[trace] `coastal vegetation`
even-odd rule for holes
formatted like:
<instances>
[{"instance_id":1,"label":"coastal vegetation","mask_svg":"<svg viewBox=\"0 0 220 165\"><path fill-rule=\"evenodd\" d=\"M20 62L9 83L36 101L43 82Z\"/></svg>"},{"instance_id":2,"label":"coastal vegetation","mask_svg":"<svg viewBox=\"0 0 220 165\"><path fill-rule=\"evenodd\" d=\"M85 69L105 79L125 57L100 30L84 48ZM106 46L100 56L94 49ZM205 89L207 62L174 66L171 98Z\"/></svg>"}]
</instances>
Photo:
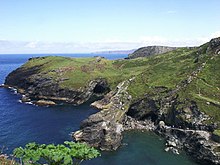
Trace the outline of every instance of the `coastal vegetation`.
<instances>
[{"instance_id":1,"label":"coastal vegetation","mask_svg":"<svg viewBox=\"0 0 220 165\"><path fill-rule=\"evenodd\" d=\"M178 150L185 149L194 159L215 163L220 161L219 145L220 114L220 76L219 72L220 68L220 38L216 38L201 46L190 48L186 47L180 48L161 54L156 54L152 56L142 57L131 59L108 60L102 57L84 58L75 58L52 56L33 58L19 68L9 74L5 81L5 87L13 87L23 94L22 102L31 101L36 104L41 103L41 105L54 105L63 102L69 104L79 105L97 96L99 100L95 101L91 105L102 111L92 115L81 123L80 129L73 134L74 140L85 142L92 146L97 147L103 150L116 150L121 144L123 130L138 129L152 130L165 137L168 145L166 151L170 150L177 154Z\"/></svg>"},{"instance_id":2,"label":"coastal vegetation","mask_svg":"<svg viewBox=\"0 0 220 165\"><path fill-rule=\"evenodd\" d=\"M25 163L26 164L34 164L34 165L47 163L49 165L77 165L81 164L84 160L89 160L97 157L101 155L100 154L99 151L85 144L81 143L77 143L73 142L65 141L64 144L60 144L56 145L52 144L45 145L47 144L42 144L30 143L26 144L24 148L21 147L14 149L14 155L15 157L20 159L21 160L21 164Z\"/></svg>"}]
</instances>

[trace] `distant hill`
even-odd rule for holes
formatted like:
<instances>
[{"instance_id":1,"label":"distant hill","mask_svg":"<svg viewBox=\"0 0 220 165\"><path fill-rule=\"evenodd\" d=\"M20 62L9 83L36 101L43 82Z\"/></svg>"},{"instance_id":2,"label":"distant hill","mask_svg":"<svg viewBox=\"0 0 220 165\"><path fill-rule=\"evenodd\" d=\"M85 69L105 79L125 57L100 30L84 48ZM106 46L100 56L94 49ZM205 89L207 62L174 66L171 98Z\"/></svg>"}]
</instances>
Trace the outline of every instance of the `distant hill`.
<instances>
[{"instance_id":1,"label":"distant hill","mask_svg":"<svg viewBox=\"0 0 220 165\"><path fill-rule=\"evenodd\" d=\"M138 49L132 53L128 55L130 56L129 57L130 59L140 57L145 57L154 55L166 53L177 49L179 47L175 47L161 46L146 46L148 47L143 47Z\"/></svg>"},{"instance_id":2,"label":"distant hill","mask_svg":"<svg viewBox=\"0 0 220 165\"><path fill-rule=\"evenodd\" d=\"M133 50L120 50L106 51L102 51L94 52L91 54L129 54L133 53L136 49L131 49Z\"/></svg>"}]
</instances>

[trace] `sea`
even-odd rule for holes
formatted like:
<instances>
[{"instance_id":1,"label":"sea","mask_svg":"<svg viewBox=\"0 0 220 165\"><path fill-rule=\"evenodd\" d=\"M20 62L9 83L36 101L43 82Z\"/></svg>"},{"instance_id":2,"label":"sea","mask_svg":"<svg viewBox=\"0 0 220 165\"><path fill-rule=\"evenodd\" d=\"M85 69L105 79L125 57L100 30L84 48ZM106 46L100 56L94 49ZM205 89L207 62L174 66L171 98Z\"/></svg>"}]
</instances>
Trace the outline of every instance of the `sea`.
<instances>
[{"instance_id":1,"label":"sea","mask_svg":"<svg viewBox=\"0 0 220 165\"><path fill-rule=\"evenodd\" d=\"M0 151L8 154L12 154L13 149L20 146L24 146L26 143L33 142L48 144L51 143L57 144L62 143L67 140L72 140L71 133L79 129L80 122L98 111L94 108L90 107L88 103L79 106L65 105L59 105L51 107L41 107L29 104L24 104L19 101L21 96L11 89L0 88ZM189 158L183 151L180 155L175 155L169 152L164 152L165 144L164 139L151 132L133 131L129 131L124 133L123 145L116 151L108 152L101 152L102 156L92 160L84 161L81 165L162 165L196 165L196 163ZM26 62L30 58L50 55L74 57L83 57L100 56L100 54L31 54L27 55L19 54L5 54L7 55L0 54L0 84L3 84L6 76L11 72ZM111 60L124 58L128 55L122 54L102 54L101 56Z\"/></svg>"}]
</instances>

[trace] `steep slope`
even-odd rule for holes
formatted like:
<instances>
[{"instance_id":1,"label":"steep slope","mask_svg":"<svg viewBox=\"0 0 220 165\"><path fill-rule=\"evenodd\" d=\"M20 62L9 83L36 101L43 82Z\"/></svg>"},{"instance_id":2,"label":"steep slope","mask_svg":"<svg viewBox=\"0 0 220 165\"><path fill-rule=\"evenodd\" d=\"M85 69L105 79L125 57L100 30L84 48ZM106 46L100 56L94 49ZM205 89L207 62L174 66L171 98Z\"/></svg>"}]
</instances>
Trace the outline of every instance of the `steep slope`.
<instances>
[{"instance_id":1,"label":"steep slope","mask_svg":"<svg viewBox=\"0 0 220 165\"><path fill-rule=\"evenodd\" d=\"M122 137L122 131L130 129L144 129L153 130L167 139L167 149L177 153L183 148L193 157L198 160L216 164L220 164L220 98L220 73L220 38L216 38L205 44L196 48L179 48L163 54L126 60L119 60L111 61L100 57L92 58L84 58L48 57L30 59L27 63L22 66L8 75L5 82L5 86L12 86L18 89L25 94L25 97L34 100L42 99L59 103L60 101L69 103L80 104L95 96L104 96L101 100L96 101L91 105L101 110L82 122L81 129L74 134L75 139L79 141L83 141L100 148L104 150L112 150L116 149L120 146Z\"/></svg>"},{"instance_id":2,"label":"steep slope","mask_svg":"<svg viewBox=\"0 0 220 165\"><path fill-rule=\"evenodd\" d=\"M146 57L150 56L155 55L166 53L177 49L177 47L160 46L159 46L146 46L148 47L143 47L138 49L132 53L130 54L129 54L128 58L131 59L141 57Z\"/></svg>"},{"instance_id":3,"label":"steep slope","mask_svg":"<svg viewBox=\"0 0 220 165\"><path fill-rule=\"evenodd\" d=\"M190 99L194 101L199 105L200 111L204 112L216 119L218 123L218 113L215 109L219 109L218 105L220 100L219 89L220 85L219 62L220 58L219 51L220 39L213 39L209 43L205 44L198 48L188 51L187 48L181 48L182 51L178 50L168 53L150 58L148 59L151 64L149 67L136 77L135 81L129 86L128 90L131 95L138 100L142 98L147 94L152 96L154 98L159 98L178 95L179 107L184 99ZM208 111L208 109L213 109L213 111ZM214 46L213 42L217 45ZM215 107L211 106L215 105Z\"/></svg>"},{"instance_id":4,"label":"steep slope","mask_svg":"<svg viewBox=\"0 0 220 165\"><path fill-rule=\"evenodd\" d=\"M40 99L48 100L56 102L62 101L67 103L80 104L86 101L94 95L101 95L116 87L118 83L140 73L146 65L147 59L140 59L127 61L121 60L112 61L104 58L99 57L89 58L75 58L59 57L47 56L49 57L33 58L31 59L25 64L8 75L5 81L5 86L12 86L16 88L20 91L25 94L25 101L30 99L36 101Z\"/></svg>"},{"instance_id":5,"label":"steep slope","mask_svg":"<svg viewBox=\"0 0 220 165\"><path fill-rule=\"evenodd\" d=\"M166 151L170 150L177 154L179 149L184 149L195 159L203 163L216 164L220 163L219 155L220 141L219 127L220 129L220 105L220 94L219 90L220 86L219 62L220 58L220 37L212 40L208 43L203 45L187 55L179 54L170 57L170 53L153 58L152 62L157 58L161 59L163 56L167 58L166 62L157 62L157 65L152 65L153 68L147 70L140 75L136 76L136 80L129 86L130 94L138 99L130 106L127 114L139 120L145 120L149 119L154 121L159 124L155 131L159 134L166 137L167 141L167 146ZM133 88L136 86L142 86L138 88ZM154 81L151 81L151 75ZM173 71L173 69L178 70L180 71Z\"/></svg>"}]
</instances>

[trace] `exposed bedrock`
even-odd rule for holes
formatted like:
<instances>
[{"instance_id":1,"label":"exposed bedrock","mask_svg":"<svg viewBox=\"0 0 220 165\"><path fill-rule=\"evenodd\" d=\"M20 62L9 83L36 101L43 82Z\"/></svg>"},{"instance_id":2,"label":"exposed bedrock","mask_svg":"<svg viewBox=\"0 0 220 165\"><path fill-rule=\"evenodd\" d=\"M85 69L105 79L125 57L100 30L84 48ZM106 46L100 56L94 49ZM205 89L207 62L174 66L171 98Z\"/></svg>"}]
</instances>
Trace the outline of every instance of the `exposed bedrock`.
<instances>
[{"instance_id":1,"label":"exposed bedrock","mask_svg":"<svg viewBox=\"0 0 220 165\"><path fill-rule=\"evenodd\" d=\"M210 41L208 45L207 51L212 51L216 54L220 54L220 37L216 38L215 38Z\"/></svg>"},{"instance_id":2,"label":"exposed bedrock","mask_svg":"<svg viewBox=\"0 0 220 165\"><path fill-rule=\"evenodd\" d=\"M158 119L158 108L155 101L154 100L149 98L150 97L146 97L146 98L140 100L132 104L131 105L127 113L127 115L138 120L150 120L154 122Z\"/></svg>"},{"instance_id":3,"label":"exposed bedrock","mask_svg":"<svg viewBox=\"0 0 220 165\"><path fill-rule=\"evenodd\" d=\"M209 119L209 117L199 110L197 104L192 100L186 99L182 102L179 102L177 96L173 97L164 103L161 107L159 111L160 115L159 120L161 120L165 121L166 124L170 126L185 129L192 129L209 131L213 131L216 126L212 124L205 124L205 121Z\"/></svg>"},{"instance_id":4,"label":"exposed bedrock","mask_svg":"<svg viewBox=\"0 0 220 165\"><path fill-rule=\"evenodd\" d=\"M73 135L74 138L78 141L86 142L92 146L98 147L103 150L116 150L121 144L123 128L123 124L126 117L126 113L128 109L131 97L127 92L126 90L128 86L129 82L130 81L124 81L118 85L116 89L116 90L110 92L101 100L92 103L92 107L93 106L101 110L101 111L97 113L92 115L87 119L82 122L81 126L79 131L76 131Z\"/></svg>"},{"instance_id":5,"label":"exposed bedrock","mask_svg":"<svg viewBox=\"0 0 220 165\"><path fill-rule=\"evenodd\" d=\"M77 141L83 141L93 146L98 147L103 150L115 150L121 145L122 135L122 131L133 129L140 129L151 130L166 138L166 151L171 151L177 155L181 150L185 150L192 158L201 163L218 164L220 163L220 143L218 143L218 137L214 142L212 132L216 127L216 125L208 124L204 124L204 121L208 119L208 116L200 112L195 102L191 100L186 100L182 103L178 102L177 96L170 98L160 105L158 101L148 96L147 96L129 105L129 99L130 97L125 90L120 90L124 92L115 91L108 93L102 100L94 102L92 105L102 110L82 122L81 129L73 135ZM116 89L122 89L121 87ZM179 105L178 110L177 105Z\"/></svg>"},{"instance_id":6,"label":"exposed bedrock","mask_svg":"<svg viewBox=\"0 0 220 165\"><path fill-rule=\"evenodd\" d=\"M97 96L103 95L108 92L110 91L109 86L106 80L101 78L90 81L86 86L78 89L68 88L63 88L59 85L60 81L55 81L51 77L47 77L40 75L42 74L37 74L38 69L36 68L29 69L27 70L22 68L18 68L18 69L12 72L7 76L5 81L5 85L13 87L19 90L18 91L18 92L22 90L25 98L21 100L28 100L30 99L36 102L38 100L52 101L56 103L64 102L67 103L79 105L87 101L92 97L90 96L99 95Z\"/></svg>"},{"instance_id":7,"label":"exposed bedrock","mask_svg":"<svg viewBox=\"0 0 220 165\"><path fill-rule=\"evenodd\" d=\"M148 47L143 47L138 49L131 54L129 54L129 58L132 59L132 58L145 57L156 55L172 51L177 49L177 47L173 47L161 46L146 46Z\"/></svg>"},{"instance_id":8,"label":"exposed bedrock","mask_svg":"<svg viewBox=\"0 0 220 165\"><path fill-rule=\"evenodd\" d=\"M81 130L74 133L74 136L77 141L85 142L91 145L92 146L100 148L102 150L115 150L121 145L122 135L122 131L123 127L120 123L104 119L102 115L102 113L98 113L89 117L89 118L83 121L80 128L81 128Z\"/></svg>"},{"instance_id":9,"label":"exposed bedrock","mask_svg":"<svg viewBox=\"0 0 220 165\"><path fill-rule=\"evenodd\" d=\"M179 154L179 151L183 149L194 159L200 163L203 164L220 164L220 143L218 143L212 140L212 137L210 132L198 130L184 129L177 128L173 128L169 126L166 126L164 122L160 121L156 130L156 132L166 138L166 147L165 151L171 151L176 154Z\"/></svg>"},{"instance_id":10,"label":"exposed bedrock","mask_svg":"<svg viewBox=\"0 0 220 165\"><path fill-rule=\"evenodd\" d=\"M218 72L220 48L220 38L216 38L205 44L188 54L184 48L181 57L176 50L173 55L167 54L170 60L167 64L165 59L168 59L162 55L147 59L136 59L113 62L103 61L102 65L94 65L101 61L99 57L95 63L94 62L74 68L72 66L74 59L66 69L72 69L69 75L81 69L80 76L86 74L88 79L79 83L74 81L75 76L68 80L73 81L72 86L67 83L64 88L62 85L69 76L56 77L64 73L55 68L59 74L54 74L57 76L51 77L49 76L54 73L54 69L49 72L39 71L40 66L28 68L22 67L9 74L6 79L5 85L17 88L20 93L24 94L23 101L35 101L41 104L49 103L52 104L62 102L79 105L85 102L94 96L104 96L101 100L95 101L90 105L101 111L90 116L81 123L80 130L75 132L73 136L77 141L81 141L104 150L116 150L121 144L122 136L122 132L126 130L138 129L152 130L167 139L166 151L171 151L178 154L181 149L186 150L192 157L201 162L206 162L214 164L220 164L220 140L219 119L214 118L219 116L219 92L219 81ZM117 78L133 71L131 66L138 66L136 65L147 66L143 70L139 70L141 74L136 75L136 69L132 74L117 81L108 81L116 77L99 78L99 76L105 77L104 73L110 73L111 77L115 71L122 71L117 74ZM183 64L179 72L174 72L180 63L181 60ZM115 87L115 83L120 83L110 92L110 85ZM169 66L166 64L174 65L170 69L166 70ZM105 66L108 66L108 72L105 72ZM173 79L162 79L166 76ZM209 113L213 108L213 114ZM67 62L63 57L61 60ZM212 79L209 83L207 79ZM73 63L77 66L78 62ZM91 75L93 72L98 74ZM176 80L174 76L179 77ZM51 65L44 64L48 67ZM111 66L117 66L117 70L116 68ZM172 81L169 85L168 81ZM78 71L76 77L78 76Z\"/></svg>"}]
</instances>

